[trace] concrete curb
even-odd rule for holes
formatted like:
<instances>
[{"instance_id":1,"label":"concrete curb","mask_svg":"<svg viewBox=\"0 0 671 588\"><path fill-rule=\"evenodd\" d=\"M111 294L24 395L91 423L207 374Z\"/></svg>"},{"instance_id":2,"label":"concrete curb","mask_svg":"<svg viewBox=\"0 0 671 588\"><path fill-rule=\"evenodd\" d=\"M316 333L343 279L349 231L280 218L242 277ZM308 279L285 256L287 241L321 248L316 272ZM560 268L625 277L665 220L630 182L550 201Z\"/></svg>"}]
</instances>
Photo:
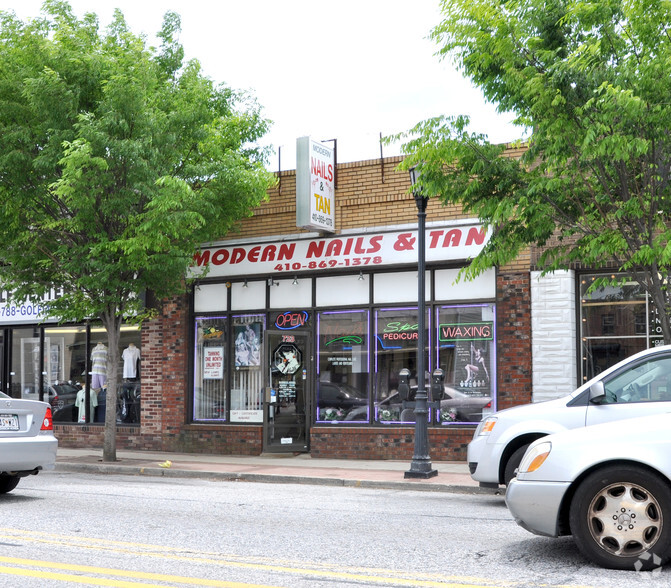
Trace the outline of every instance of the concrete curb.
<instances>
[{"instance_id":1,"label":"concrete curb","mask_svg":"<svg viewBox=\"0 0 671 588\"><path fill-rule=\"evenodd\" d=\"M65 463L61 462L56 464L55 472L88 473L110 475L129 475L153 477L201 479L229 481L268 483L284 483L365 488L440 492L466 494L473 494L496 495L501 493L490 489L484 489L477 486L470 486L455 484L427 483L415 480L409 481L388 481L340 478L336 477L326 477L302 476L283 474L266 474L172 469L148 466L134 466L107 464L89 464Z\"/></svg>"}]
</instances>

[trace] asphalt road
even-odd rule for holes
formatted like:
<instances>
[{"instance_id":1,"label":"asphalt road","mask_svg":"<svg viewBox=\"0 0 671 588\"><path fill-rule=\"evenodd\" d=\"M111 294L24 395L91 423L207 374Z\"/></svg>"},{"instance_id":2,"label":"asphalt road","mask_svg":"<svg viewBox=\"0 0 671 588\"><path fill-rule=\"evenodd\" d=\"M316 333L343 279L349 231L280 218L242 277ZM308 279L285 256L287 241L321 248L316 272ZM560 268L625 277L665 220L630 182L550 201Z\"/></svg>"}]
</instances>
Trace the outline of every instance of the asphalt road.
<instances>
[{"instance_id":1,"label":"asphalt road","mask_svg":"<svg viewBox=\"0 0 671 588\"><path fill-rule=\"evenodd\" d=\"M513 523L501 496L344 487L238 482L47 472L24 480L13 493L0 497L0 544L0 586L16 587L73 586L280 586L284 587L439 586L468 587L491 586L555 588L561 586L620 588L642 586L669 586L671 574L667 568L653 574L602 570L584 561L569 538L551 539L532 536Z\"/></svg>"}]
</instances>

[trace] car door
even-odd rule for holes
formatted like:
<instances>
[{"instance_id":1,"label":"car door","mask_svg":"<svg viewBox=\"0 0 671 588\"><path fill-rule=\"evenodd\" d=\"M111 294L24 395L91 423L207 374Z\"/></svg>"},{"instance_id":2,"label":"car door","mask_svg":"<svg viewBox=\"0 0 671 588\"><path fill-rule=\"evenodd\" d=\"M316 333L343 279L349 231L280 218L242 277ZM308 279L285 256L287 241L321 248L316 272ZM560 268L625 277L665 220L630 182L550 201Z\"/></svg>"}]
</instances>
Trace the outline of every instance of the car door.
<instances>
[{"instance_id":1,"label":"car door","mask_svg":"<svg viewBox=\"0 0 671 588\"><path fill-rule=\"evenodd\" d=\"M586 425L592 425L617 420L666 412L671 412L671 354L661 354L657 356L647 357L623 368L612 374L604 381L605 397L598 403L590 403L586 412Z\"/></svg>"}]
</instances>

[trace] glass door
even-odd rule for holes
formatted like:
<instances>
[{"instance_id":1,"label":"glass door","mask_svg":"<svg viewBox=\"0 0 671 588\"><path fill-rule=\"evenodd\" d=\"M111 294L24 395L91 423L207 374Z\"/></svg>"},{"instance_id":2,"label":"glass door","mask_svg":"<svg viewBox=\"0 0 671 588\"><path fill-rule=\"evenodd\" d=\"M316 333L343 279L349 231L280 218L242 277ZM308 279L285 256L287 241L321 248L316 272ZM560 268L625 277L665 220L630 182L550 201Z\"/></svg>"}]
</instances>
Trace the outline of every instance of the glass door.
<instances>
[{"instance_id":1,"label":"glass door","mask_svg":"<svg viewBox=\"0 0 671 588\"><path fill-rule=\"evenodd\" d=\"M267 356L269 360L269 387L266 393L264 412L264 451L273 452L308 452L309 426L310 410L308 404L309 367L311 363L309 334L305 332L266 331Z\"/></svg>"}]
</instances>

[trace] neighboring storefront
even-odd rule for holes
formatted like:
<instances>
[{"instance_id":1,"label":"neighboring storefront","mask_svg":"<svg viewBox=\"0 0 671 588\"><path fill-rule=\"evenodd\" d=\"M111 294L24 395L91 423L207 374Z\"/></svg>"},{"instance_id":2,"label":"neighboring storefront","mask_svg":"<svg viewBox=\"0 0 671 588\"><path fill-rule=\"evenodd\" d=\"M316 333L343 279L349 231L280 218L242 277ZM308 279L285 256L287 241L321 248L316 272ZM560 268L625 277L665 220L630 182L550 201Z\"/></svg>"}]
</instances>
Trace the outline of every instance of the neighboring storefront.
<instances>
[{"instance_id":1,"label":"neighboring storefront","mask_svg":"<svg viewBox=\"0 0 671 588\"><path fill-rule=\"evenodd\" d=\"M51 405L55 423L85 423L103 422L106 402L106 383L107 339L104 329L95 323L77 324L57 324L54 320L45 317L44 306L49 300L39 304L28 302L21 304L9 303L4 296L0 303L0 390L13 397L48 401ZM119 386L118 424L140 424L140 331L136 325L122 325L121 332L122 362L118 372L124 377Z\"/></svg>"}]
</instances>

